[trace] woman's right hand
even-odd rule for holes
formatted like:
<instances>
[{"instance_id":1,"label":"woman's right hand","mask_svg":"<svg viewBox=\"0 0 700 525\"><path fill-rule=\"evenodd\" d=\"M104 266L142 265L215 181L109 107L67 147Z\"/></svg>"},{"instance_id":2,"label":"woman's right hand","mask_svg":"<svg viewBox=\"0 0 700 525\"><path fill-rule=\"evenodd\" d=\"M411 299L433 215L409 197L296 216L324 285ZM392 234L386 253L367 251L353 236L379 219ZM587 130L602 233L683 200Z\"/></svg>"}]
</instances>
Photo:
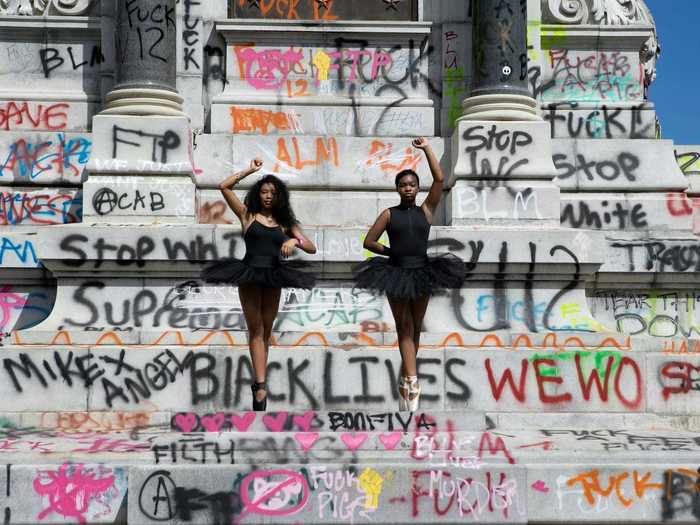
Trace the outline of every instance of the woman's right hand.
<instances>
[{"instance_id":1,"label":"woman's right hand","mask_svg":"<svg viewBox=\"0 0 700 525\"><path fill-rule=\"evenodd\" d=\"M417 149L424 151L431 147L430 146L429 142L423 137L418 137L412 140L412 146Z\"/></svg>"},{"instance_id":2,"label":"woman's right hand","mask_svg":"<svg viewBox=\"0 0 700 525\"><path fill-rule=\"evenodd\" d=\"M298 241L295 237L284 242L281 248L281 253L284 258L287 258L293 255L295 249L298 245Z\"/></svg>"}]
</instances>

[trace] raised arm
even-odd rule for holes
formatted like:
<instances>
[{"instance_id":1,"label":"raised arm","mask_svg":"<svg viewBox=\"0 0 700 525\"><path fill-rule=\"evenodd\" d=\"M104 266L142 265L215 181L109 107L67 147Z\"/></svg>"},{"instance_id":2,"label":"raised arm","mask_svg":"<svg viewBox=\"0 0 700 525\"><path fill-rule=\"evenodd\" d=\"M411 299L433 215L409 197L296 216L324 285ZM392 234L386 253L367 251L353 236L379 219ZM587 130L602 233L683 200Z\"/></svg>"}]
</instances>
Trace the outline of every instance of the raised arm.
<instances>
[{"instance_id":1,"label":"raised arm","mask_svg":"<svg viewBox=\"0 0 700 525\"><path fill-rule=\"evenodd\" d=\"M249 175L258 171L262 167L263 163L261 159L257 158L252 160L248 169L234 174L223 181L219 184L219 188L229 206L239 219L243 228L245 228L245 218L247 213L247 209L245 205L237 196L232 188L241 180Z\"/></svg>"},{"instance_id":2,"label":"raised arm","mask_svg":"<svg viewBox=\"0 0 700 525\"><path fill-rule=\"evenodd\" d=\"M389 223L390 217L390 211L386 208L378 217L373 225L369 230L363 243L363 248L368 250L376 254L388 256L391 254L390 248L378 242L378 240L386 229Z\"/></svg>"},{"instance_id":3,"label":"raised arm","mask_svg":"<svg viewBox=\"0 0 700 525\"><path fill-rule=\"evenodd\" d=\"M284 257L288 257L292 255L295 248L299 248L309 254L315 254L317 250L313 242L305 236L300 226L297 224L292 227L287 233L291 238L284 243L281 250Z\"/></svg>"},{"instance_id":4,"label":"raised arm","mask_svg":"<svg viewBox=\"0 0 700 525\"><path fill-rule=\"evenodd\" d=\"M423 151L429 166L433 180L428 195L422 205L423 210L430 222L432 223L432 215L437 207L442 196L444 181L444 176L438 160L429 143L426 139L421 137L413 140L412 144L414 147Z\"/></svg>"}]
</instances>

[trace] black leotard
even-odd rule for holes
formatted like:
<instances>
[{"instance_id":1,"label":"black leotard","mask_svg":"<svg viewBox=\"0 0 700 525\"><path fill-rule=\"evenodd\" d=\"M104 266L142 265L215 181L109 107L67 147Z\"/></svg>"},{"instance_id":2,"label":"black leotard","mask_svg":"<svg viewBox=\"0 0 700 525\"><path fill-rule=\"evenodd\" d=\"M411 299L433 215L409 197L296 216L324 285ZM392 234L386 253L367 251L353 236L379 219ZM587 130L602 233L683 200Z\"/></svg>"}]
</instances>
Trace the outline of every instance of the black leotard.
<instances>
[{"instance_id":1,"label":"black leotard","mask_svg":"<svg viewBox=\"0 0 700 525\"><path fill-rule=\"evenodd\" d=\"M357 265L354 269L356 285L360 288L368 289L387 294L388 298L405 300L428 296L441 289L462 287L466 271L464 263L457 257L451 254L441 254L427 255L430 225L422 208L415 206L400 206L390 208L390 219L386 229L390 242L390 257L373 257Z\"/></svg>"},{"instance_id":2,"label":"black leotard","mask_svg":"<svg viewBox=\"0 0 700 525\"><path fill-rule=\"evenodd\" d=\"M408 267L421 266L427 262L428 239L430 230L430 225L422 209L417 206L406 206L401 205L390 208L390 220L386 230L389 238L392 263L401 266Z\"/></svg>"},{"instance_id":3,"label":"black leotard","mask_svg":"<svg viewBox=\"0 0 700 525\"><path fill-rule=\"evenodd\" d=\"M269 227L264 225L257 220L253 220L249 226L244 236L246 251L244 261L252 267L271 267L275 266L279 263L281 247L287 238L280 226Z\"/></svg>"},{"instance_id":4,"label":"black leotard","mask_svg":"<svg viewBox=\"0 0 700 525\"><path fill-rule=\"evenodd\" d=\"M287 237L280 226L269 227L253 219L244 235L246 254L243 260L232 258L221 259L208 265L202 272L202 277L205 281L218 283L223 282L231 284L244 285L253 284L262 288L299 288L310 289L314 286L315 278L311 273L302 271L309 264L301 260L282 260L281 255L281 248Z\"/></svg>"}]
</instances>

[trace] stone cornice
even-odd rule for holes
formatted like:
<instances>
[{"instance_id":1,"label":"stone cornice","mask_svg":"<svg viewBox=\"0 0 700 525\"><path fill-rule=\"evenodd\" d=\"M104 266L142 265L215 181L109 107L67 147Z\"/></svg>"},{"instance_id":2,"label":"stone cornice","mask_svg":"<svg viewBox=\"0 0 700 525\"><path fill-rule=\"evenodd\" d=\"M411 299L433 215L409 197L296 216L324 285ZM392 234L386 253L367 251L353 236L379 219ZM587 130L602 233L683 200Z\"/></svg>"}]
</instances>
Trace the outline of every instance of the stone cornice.
<instances>
[{"instance_id":1,"label":"stone cornice","mask_svg":"<svg viewBox=\"0 0 700 525\"><path fill-rule=\"evenodd\" d=\"M569 25L592 24L607 26L642 25L653 24L653 19L649 10L643 0L541 0L542 8L542 23L553 23Z\"/></svg>"},{"instance_id":2,"label":"stone cornice","mask_svg":"<svg viewBox=\"0 0 700 525\"><path fill-rule=\"evenodd\" d=\"M226 19L215 21L215 29L227 39L231 37L237 39L248 36L253 37L265 34L273 38L288 38L288 34L320 34L367 35L375 38L383 36L392 37L401 35L407 38L411 36L422 37L429 35L431 31L432 23L428 22L351 21L318 23L318 22L301 23L297 21L279 20L256 20Z\"/></svg>"},{"instance_id":3,"label":"stone cornice","mask_svg":"<svg viewBox=\"0 0 700 525\"><path fill-rule=\"evenodd\" d=\"M31 38L32 34L43 34L47 31L54 31L60 34L70 32L72 41L78 40L82 38L87 39L99 38L101 30L101 18L91 17L69 16L0 16L0 24L3 40L21 40Z\"/></svg>"},{"instance_id":4,"label":"stone cornice","mask_svg":"<svg viewBox=\"0 0 700 525\"><path fill-rule=\"evenodd\" d=\"M542 24L541 29L541 42L543 47L549 49L561 48L572 49L612 49L622 51L633 51L638 52L643 45L648 39L654 27L650 25L620 26L603 26L590 24L573 26L566 26L550 24Z\"/></svg>"}]
</instances>

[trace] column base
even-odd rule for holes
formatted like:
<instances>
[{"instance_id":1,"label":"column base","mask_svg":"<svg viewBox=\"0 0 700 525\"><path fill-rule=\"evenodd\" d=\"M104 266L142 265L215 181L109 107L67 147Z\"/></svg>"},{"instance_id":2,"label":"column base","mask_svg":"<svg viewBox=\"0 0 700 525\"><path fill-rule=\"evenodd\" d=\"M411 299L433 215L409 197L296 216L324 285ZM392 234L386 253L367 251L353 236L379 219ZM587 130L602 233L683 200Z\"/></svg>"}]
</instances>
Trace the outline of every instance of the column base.
<instances>
[{"instance_id":1,"label":"column base","mask_svg":"<svg viewBox=\"0 0 700 525\"><path fill-rule=\"evenodd\" d=\"M161 89L145 88L130 88L126 89L116 89L107 94L105 108L100 114L105 115L140 115L181 116L185 115L182 109L183 98L177 93Z\"/></svg>"},{"instance_id":2,"label":"column base","mask_svg":"<svg viewBox=\"0 0 700 525\"><path fill-rule=\"evenodd\" d=\"M521 95L507 94L494 94L492 95L482 95L469 97L462 102L463 114L457 121L469 120L490 121L542 121L539 111L537 101L533 98Z\"/></svg>"},{"instance_id":3,"label":"column base","mask_svg":"<svg viewBox=\"0 0 700 525\"><path fill-rule=\"evenodd\" d=\"M452 168L447 187L451 187L456 180L467 179L480 181L491 180L498 184L516 180L540 180L551 181L558 175L553 162L551 131L549 123L542 121L515 121L507 122L491 120L485 121L462 119L457 122L452 137Z\"/></svg>"},{"instance_id":4,"label":"column base","mask_svg":"<svg viewBox=\"0 0 700 525\"><path fill-rule=\"evenodd\" d=\"M147 119L136 115L110 115L100 114L93 119L93 151L85 169L90 174L83 186L83 223L196 224L196 190L191 154L191 134L188 120L184 115L174 116L149 115Z\"/></svg>"},{"instance_id":5,"label":"column base","mask_svg":"<svg viewBox=\"0 0 700 525\"><path fill-rule=\"evenodd\" d=\"M132 224L149 225L196 224L196 187L190 176L181 174L162 176L107 175L91 174L83 186L83 222L91 224Z\"/></svg>"},{"instance_id":6,"label":"column base","mask_svg":"<svg viewBox=\"0 0 700 525\"><path fill-rule=\"evenodd\" d=\"M554 182L543 180L457 180L446 198L446 225L453 226L487 225L505 227L530 226L560 228L560 189Z\"/></svg>"}]
</instances>

